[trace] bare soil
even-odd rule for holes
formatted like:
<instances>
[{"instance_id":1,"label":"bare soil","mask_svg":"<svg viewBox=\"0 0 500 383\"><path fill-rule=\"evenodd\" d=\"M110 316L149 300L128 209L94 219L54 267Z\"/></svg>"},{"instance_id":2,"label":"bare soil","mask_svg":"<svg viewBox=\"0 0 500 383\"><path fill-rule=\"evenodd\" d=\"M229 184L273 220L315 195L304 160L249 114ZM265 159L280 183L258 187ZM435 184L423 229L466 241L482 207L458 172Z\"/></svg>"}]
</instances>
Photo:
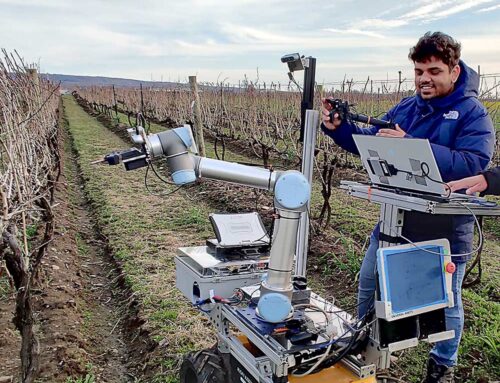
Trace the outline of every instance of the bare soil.
<instances>
[{"instance_id":1,"label":"bare soil","mask_svg":"<svg viewBox=\"0 0 500 383\"><path fill-rule=\"evenodd\" d=\"M42 264L42 270L38 284L34 289L34 305L36 313L37 331L40 343L40 369L39 382L65 382L82 377L93 377L96 382L126 382L135 380L129 360L129 343L133 335L133 302L128 298L128 294L121 284L121 276L116 264L107 253L105 243L95 231L91 215L83 197L75 163L67 150L63 157L63 172L57 186L55 214L56 224L55 234ZM14 293L12 289L0 296L0 381L18 381L20 338L12 323L14 307ZM8 289L7 278L3 275L2 292Z\"/></svg>"},{"instance_id":2,"label":"bare soil","mask_svg":"<svg viewBox=\"0 0 500 383\"><path fill-rule=\"evenodd\" d=\"M0 280L1 284L0 305L0 379L3 378L14 377L19 370L20 364L19 352L21 345L20 336L12 322L15 308L15 297L13 293L14 289L9 283L5 268L0 265Z\"/></svg>"}]
</instances>

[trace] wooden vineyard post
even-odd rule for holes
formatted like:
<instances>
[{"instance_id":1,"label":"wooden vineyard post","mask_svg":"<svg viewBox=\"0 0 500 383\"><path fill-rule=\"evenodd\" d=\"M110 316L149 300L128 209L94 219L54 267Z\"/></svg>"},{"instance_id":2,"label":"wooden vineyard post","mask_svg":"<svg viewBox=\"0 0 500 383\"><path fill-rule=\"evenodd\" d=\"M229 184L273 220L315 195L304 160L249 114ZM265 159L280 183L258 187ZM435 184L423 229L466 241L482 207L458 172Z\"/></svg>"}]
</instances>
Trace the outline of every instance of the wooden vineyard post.
<instances>
[{"instance_id":1,"label":"wooden vineyard post","mask_svg":"<svg viewBox=\"0 0 500 383\"><path fill-rule=\"evenodd\" d=\"M28 72L30 78L36 89L38 89L40 84L39 83L39 79L38 75L37 70L36 68L28 68L27 70L27 74Z\"/></svg>"},{"instance_id":2,"label":"wooden vineyard post","mask_svg":"<svg viewBox=\"0 0 500 383\"><path fill-rule=\"evenodd\" d=\"M196 76L189 76L189 81L190 85L194 98L194 116L195 132L199 153L200 156L205 157L206 155L204 140L203 129L203 123L202 119L200 99L199 95L199 91L197 83Z\"/></svg>"}]
</instances>

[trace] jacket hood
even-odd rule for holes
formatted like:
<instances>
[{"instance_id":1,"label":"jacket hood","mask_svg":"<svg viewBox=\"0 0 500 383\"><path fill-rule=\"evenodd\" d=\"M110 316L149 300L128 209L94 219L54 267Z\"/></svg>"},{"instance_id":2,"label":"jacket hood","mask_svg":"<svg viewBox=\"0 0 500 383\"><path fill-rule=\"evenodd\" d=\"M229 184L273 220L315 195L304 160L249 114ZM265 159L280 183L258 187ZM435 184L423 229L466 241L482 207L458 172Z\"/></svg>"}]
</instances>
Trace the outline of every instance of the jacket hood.
<instances>
[{"instance_id":1,"label":"jacket hood","mask_svg":"<svg viewBox=\"0 0 500 383\"><path fill-rule=\"evenodd\" d=\"M455 85L455 88L452 93L444 97L439 97L433 98L427 101L421 98L420 94L416 94L417 103L420 108L423 109L430 107L432 109L439 108L444 108L462 99L473 97L477 98L479 93L479 81L480 81L478 73L469 67L460 59L459 64L461 71L458 79Z\"/></svg>"}]
</instances>

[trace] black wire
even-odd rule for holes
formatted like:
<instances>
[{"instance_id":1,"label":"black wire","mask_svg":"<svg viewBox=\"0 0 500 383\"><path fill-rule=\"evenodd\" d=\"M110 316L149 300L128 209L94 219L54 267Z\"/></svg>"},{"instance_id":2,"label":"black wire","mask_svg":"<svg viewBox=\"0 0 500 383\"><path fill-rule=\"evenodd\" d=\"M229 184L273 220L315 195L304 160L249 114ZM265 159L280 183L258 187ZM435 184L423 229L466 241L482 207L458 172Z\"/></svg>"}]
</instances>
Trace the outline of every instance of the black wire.
<instances>
[{"instance_id":1,"label":"black wire","mask_svg":"<svg viewBox=\"0 0 500 383\"><path fill-rule=\"evenodd\" d=\"M290 81L296 85L298 89L302 92L303 90L302 88L295 79L292 72L289 72L288 74Z\"/></svg>"},{"instance_id":2,"label":"black wire","mask_svg":"<svg viewBox=\"0 0 500 383\"><path fill-rule=\"evenodd\" d=\"M349 326L349 330L352 335L347 346L334 355L327 357L311 374L319 371L325 368L327 368L337 363L341 360L352 350L356 347L356 343L361 332L365 327L368 321L371 317L374 311L373 303L366 314L363 316L354 329ZM301 365L293 372L296 372L300 369L307 369L317 361L312 361ZM374 300L374 295L373 295L358 303L355 307L360 305L370 300ZM327 313L337 313L334 311L327 311ZM336 340L336 343L342 339L340 338ZM338 312L343 312L346 310L341 310Z\"/></svg>"},{"instance_id":3,"label":"black wire","mask_svg":"<svg viewBox=\"0 0 500 383\"><path fill-rule=\"evenodd\" d=\"M349 328L341 337L333 341L324 343L326 348L328 344L335 344L343 340L347 333L350 332L352 335L347 346L340 350L340 354L337 354L336 362L335 360L334 363L329 363L329 358L326 359L312 371L309 374L313 374L340 361L352 348L354 343L353 339L357 338L356 337L356 332ZM300 363L294 371L293 369L293 374L300 373L298 374L304 373L300 371L302 371L310 369L312 364L313 365L317 362L315 360L304 363ZM326 367L325 362L328 362L328 365Z\"/></svg>"},{"instance_id":4,"label":"black wire","mask_svg":"<svg viewBox=\"0 0 500 383\"><path fill-rule=\"evenodd\" d=\"M359 302L354 305L348 307L344 309L333 311L326 311L325 309L325 312L335 314L349 311L359 307L360 306L364 303L368 301L373 299L373 296L371 296ZM326 301L325 302L326 304Z\"/></svg>"},{"instance_id":5,"label":"black wire","mask_svg":"<svg viewBox=\"0 0 500 383\"><path fill-rule=\"evenodd\" d=\"M166 193L156 193L151 191L148 185L147 181L150 165L154 172L154 169L151 164L147 164L149 165L147 166L144 178L144 183L145 187L148 192L149 193L156 196L168 196L176 192L182 188L184 186L182 185L170 192ZM168 184L172 184L174 183L170 183Z\"/></svg>"},{"instance_id":6,"label":"black wire","mask_svg":"<svg viewBox=\"0 0 500 383\"><path fill-rule=\"evenodd\" d=\"M254 243L259 241L260 242L264 245L269 245L271 244L269 240L269 242L262 239L266 237L266 236L270 237L268 232L266 231L264 235L259 238L256 239L252 241L252 244L254 244Z\"/></svg>"},{"instance_id":7,"label":"black wire","mask_svg":"<svg viewBox=\"0 0 500 383\"><path fill-rule=\"evenodd\" d=\"M152 162L150 162L148 166L148 169L150 165L151 167L151 168L158 179L167 184L172 185L177 185L173 182L169 181L168 180L161 177L156 170Z\"/></svg>"},{"instance_id":8,"label":"black wire","mask_svg":"<svg viewBox=\"0 0 500 383\"><path fill-rule=\"evenodd\" d=\"M451 194L451 189L446 183L442 181L436 180L429 176L430 169L428 164L425 162L421 162L421 169L424 176L425 177L432 181L445 186L445 189L447 192L446 198L449 198ZM425 169L424 170L424 165L427 168Z\"/></svg>"},{"instance_id":9,"label":"black wire","mask_svg":"<svg viewBox=\"0 0 500 383\"><path fill-rule=\"evenodd\" d=\"M447 192L445 198L449 198L451 194L451 190L447 184L446 182L440 181L430 177L430 169L429 165L425 162L421 162L420 166L422 172L422 176L428 179L433 182L444 185ZM392 165L388 164L388 166L392 167L396 172L399 172L407 174L413 177L420 176L410 171L403 170L396 168Z\"/></svg>"},{"instance_id":10,"label":"black wire","mask_svg":"<svg viewBox=\"0 0 500 383\"><path fill-rule=\"evenodd\" d=\"M348 345L338 354L334 357L327 357L318 367L320 370L331 366L334 365L344 358L353 348L355 343L356 343L357 338L357 334L360 332L355 332L352 336Z\"/></svg>"},{"instance_id":11,"label":"black wire","mask_svg":"<svg viewBox=\"0 0 500 383\"><path fill-rule=\"evenodd\" d=\"M395 169L399 172L407 174L413 177L416 175L412 172L398 169Z\"/></svg>"},{"instance_id":12,"label":"black wire","mask_svg":"<svg viewBox=\"0 0 500 383\"><path fill-rule=\"evenodd\" d=\"M264 165L257 163L236 161L234 163L242 165L250 166L255 167L259 167L270 170L271 174L273 172L273 168L281 169L285 170L289 170L287 167L279 165L268 165L268 168L262 166Z\"/></svg>"},{"instance_id":13,"label":"black wire","mask_svg":"<svg viewBox=\"0 0 500 383\"><path fill-rule=\"evenodd\" d=\"M249 305L257 305L259 298L260 300L260 294L258 298L256 297L254 298L253 296L258 290L260 293L260 289L258 288L257 288L250 294L249 301ZM252 299L257 299L257 301L252 301L254 300Z\"/></svg>"},{"instance_id":14,"label":"black wire","mask_svg":"<svg viewBox=\"0 0 500 383\"><path fill-rule=\"evenodd\" d=\"M300 217L296 218L292 217L286 217L279 215L279 219L292 220L298 220L302 219Z\"/></svg>"}]
</instances>

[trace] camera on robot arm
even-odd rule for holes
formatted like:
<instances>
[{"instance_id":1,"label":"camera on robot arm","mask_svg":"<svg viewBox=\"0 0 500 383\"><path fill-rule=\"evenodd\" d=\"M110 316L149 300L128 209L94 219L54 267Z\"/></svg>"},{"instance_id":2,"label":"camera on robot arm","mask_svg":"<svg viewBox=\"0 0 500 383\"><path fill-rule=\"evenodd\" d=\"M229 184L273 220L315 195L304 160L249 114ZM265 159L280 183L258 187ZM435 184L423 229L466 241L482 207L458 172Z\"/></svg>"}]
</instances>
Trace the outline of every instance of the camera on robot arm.
<instances>
[{"instance_id":1,"label":"camera on robot arm","mask_svg":"<svg viewBox=\"0 0 500 383\"><path fill-rule=\"evenodd\" d=\"M133 143L141 148L134 147L123 151L116 151L105 155L103 162L105 162L109 165L116 165L123 163L126 170L128 171L137 169L143 167L147 167L151 158L146 144L148 141L146 131L141 125L137 124L136 127L128 128L127 131Z\"/></svg>"},{"instance_id":2,"label":"camera on robot arm","mask_svg":"<svg viewBox=\"0 0 500 383\"><path fill-rule=\"evenodd\" d=\"M343 121L348 121L359 122L376 126L383 128L390 129L395 129L395 123L389 121L378 119L373 117L358 113L353 112L351 109L353 105L349 105L348 101L344 101L340 99L325 99L332 108L330 112L330 121L333 122L334 121L334 117L337 113L337 118Z\"/></svg>"}]
</instances>

